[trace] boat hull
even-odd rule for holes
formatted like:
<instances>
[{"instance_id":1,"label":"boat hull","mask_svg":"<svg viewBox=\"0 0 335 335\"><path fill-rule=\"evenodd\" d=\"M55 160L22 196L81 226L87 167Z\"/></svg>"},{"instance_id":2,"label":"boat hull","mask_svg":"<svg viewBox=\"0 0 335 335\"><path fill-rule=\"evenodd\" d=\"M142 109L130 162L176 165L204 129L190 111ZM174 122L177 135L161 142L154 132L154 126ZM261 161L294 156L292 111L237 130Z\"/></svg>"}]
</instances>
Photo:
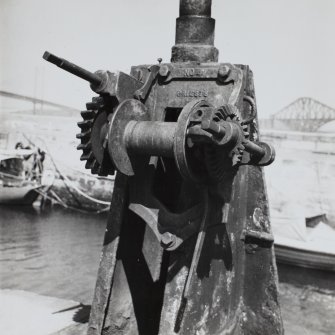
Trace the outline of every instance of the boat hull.
<instances>
[{"instance_id":1,"label":"boat hull","mask_svg":"<svg viewBox=\"0 0 335 335\"><path fill-rule=\"evenodd\" d=\"M42 186L35 187L29 186L11 187L7 187L4 186L0 187L0 204L17 205L32 205L33 203L37 198L39 194L37 191Z\"/></svg>"},{"instance_id":2,"label":"boat hull","mask_svg":"<svg viewBox=\"0 0 335 335\"><path fill-rule=\"evenodd\" d=\"M302 267L335 272L335 254L323 252L319 252L311 250L296 248L289 246L285 245L281 245L275 244L275 253L277 262L280 263Z\"/></svg>"}]
</instances>

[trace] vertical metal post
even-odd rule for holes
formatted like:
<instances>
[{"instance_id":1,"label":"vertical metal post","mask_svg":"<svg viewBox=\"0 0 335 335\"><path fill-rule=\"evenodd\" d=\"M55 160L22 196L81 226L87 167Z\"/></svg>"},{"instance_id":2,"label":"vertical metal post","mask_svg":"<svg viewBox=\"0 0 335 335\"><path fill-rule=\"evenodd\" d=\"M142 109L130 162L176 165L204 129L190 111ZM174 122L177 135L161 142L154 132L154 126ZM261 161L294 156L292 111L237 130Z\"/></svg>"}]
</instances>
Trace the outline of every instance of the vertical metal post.
<instances>
[{"instance_id":1,"label":"vertical metal post","mask_svg":"<svg viewBox=\"0 0 335 335\"><path fill-rule=\"evenodd\" d=\"M172 49L172 62L186 62L190 61L205 62L218 62L218 51L214 46L214 40L215 20L211 16L211 0L202 0L198 1L194 0L180 0L180 8L179 17L176 21L176 34L175 45Z\"/></svg>"}]
</instances>

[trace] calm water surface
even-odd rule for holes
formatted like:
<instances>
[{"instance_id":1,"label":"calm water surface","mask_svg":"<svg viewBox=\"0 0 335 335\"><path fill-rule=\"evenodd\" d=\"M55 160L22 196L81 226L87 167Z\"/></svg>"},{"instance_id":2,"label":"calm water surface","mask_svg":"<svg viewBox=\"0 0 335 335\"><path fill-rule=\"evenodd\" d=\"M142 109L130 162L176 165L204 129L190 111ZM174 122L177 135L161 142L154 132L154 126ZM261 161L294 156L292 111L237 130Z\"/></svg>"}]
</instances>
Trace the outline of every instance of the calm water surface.
<instances>
[{"instance_id":1,"label":"calm water surface","mask_svg":"<svg viewBox=\"0 0 335 335\"><path fill-rule=\"evenodd\" d=\"M46 212L40 213L32 208L12 207L0 206L0 288L27 290L40 294L78 301L88 304L92 302L93 294L106 223L107 214L83 214L58 208L54 208Z\"/></svg>"}]
</instances>

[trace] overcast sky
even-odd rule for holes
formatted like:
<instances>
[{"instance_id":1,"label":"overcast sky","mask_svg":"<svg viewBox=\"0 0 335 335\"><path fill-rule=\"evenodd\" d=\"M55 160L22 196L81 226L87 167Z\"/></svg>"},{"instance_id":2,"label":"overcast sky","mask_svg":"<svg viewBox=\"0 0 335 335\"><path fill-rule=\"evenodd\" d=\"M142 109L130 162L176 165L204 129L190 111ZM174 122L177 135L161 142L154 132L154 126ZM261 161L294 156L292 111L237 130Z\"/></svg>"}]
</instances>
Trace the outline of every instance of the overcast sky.
<instances>
[{"instance_id":1,"label":"overcast sky","mask_svg":"<svg viewBox=\"0 0 335 335\"><path fill-rule=\"evenodd\" d=\"M156 63L157 57L162 57L164 62L169 62L175 34L175 19L178 15L179 0L11 0L0 0L0 41L1 45L0 62L0 89L45 99L81 109L93 94L85 82L42 60L42 53L47 50L93 71L103 69L129 71L131 65ZM254 73L259 115L265 117L279 110L297 98L303 96L310 96L335 108L334 79L335 42L335 0L213 0L212 15L216 20L216 30L215 45L220 50L219 62L225 62L249 64ZM7 101L1 100L3 109L8 105Z\"/></svg>"}]
</instances>

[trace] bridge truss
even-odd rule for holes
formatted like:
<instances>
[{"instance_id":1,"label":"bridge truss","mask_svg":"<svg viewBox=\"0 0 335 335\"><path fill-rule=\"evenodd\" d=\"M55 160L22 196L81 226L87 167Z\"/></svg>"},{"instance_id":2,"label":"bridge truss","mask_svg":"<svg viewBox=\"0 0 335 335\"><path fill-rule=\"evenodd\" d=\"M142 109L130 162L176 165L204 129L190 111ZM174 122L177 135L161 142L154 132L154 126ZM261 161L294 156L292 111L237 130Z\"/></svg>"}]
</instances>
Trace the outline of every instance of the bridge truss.
<instances>
[{"instance_id":1,"label":"bridge truss","mask_svg":"<svg viewBox=\"0 0 335 335\"><path fill-rule=\"evenodd\" d=\"M292 130L308 132L314 132L318 130L322 125L334 120L335 120L335 109L332 108L316 100L307 97L303 97L296 100L273 115L273 119L281 121L285 124Z\"/></svg>"}]
</instances>

